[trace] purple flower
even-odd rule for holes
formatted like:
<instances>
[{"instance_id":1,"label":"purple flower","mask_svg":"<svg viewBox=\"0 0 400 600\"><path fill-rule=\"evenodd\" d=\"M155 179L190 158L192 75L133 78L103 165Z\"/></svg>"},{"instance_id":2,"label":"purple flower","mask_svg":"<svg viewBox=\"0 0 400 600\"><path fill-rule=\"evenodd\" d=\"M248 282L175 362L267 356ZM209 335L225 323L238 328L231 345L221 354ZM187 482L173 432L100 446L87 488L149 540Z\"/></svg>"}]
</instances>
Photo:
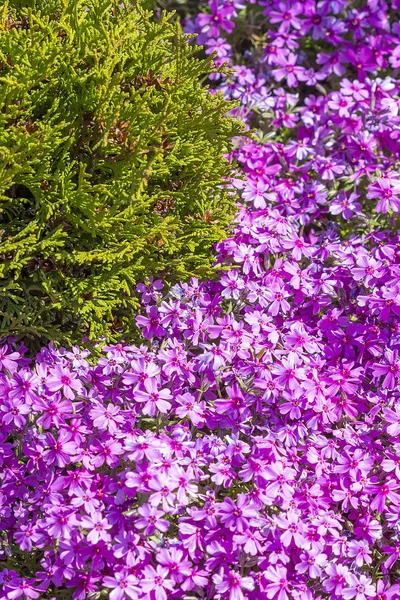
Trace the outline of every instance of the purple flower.
<instances>
[{"instance_id":1,"label":"purple flower","mask_svg":"<svg viewBox=\"0 0 400 600\"><path fill-rule=\"evenodd\" d=\"M210 0L209 5L211 10L211 14L200 13L197 18L199 24L202 32L207 34L208 37L217 38L220 33L220 28L224 29L227 33L231 33L235 27L234 22L229 19L234 13L233 7L219 4L219 0Z\"/></svg>"},{"instance_id":2,"label":"purple flower","mask_svg":"<svg viewBox=\"0 0 400 600\"><path fill-rule=\"evenodd\" d=\"M151 566L144 567L143 579L141 579L141 589L146 593L153 593L156 600L167 600L168 596L168 591L174 590L174 582L168 578L168 570L160 565L155 568Z\"/></svg>"},{"instance_id":3,"label":"purple flower","mask_svg":"<svg viewBox=\"0 0 400 600\"><path fill-rule=\"evenodd\" d=\"M279 600L289 600L289 587L290 583L287 577L287 569L282 566L271 566L265 571L264 576L268 583L264 587L268 599L270 600L274 599Z\"/></svg>"},{"instance_id":4,"label":"purple flower","mask_svg":"<svg viewBox=\"0 0 400 600\"><path fill-rule=\"evenodd\" d=\"M171 402L168 401L172 398L170 390L166 389L159 389L156 380L151 378L145 380L144 385L145 391L139 390L135 392L135 399L139 402L144 402L143 413L150 416L155 416L156 410L166 414L171 407Z\"/></svg>"},{"instance_id":5,"label":"purple flower","mask_svg":"<svg viewBox=\"0 0 400 600\"><path fill-rule=\"evenodd\" d=\"M100 539L106 542L110 541L111 537L107 530L111 529L112 525L106 519L102 517L101 513L92 513L92 516L85 516L80 520L79 524L85 529L89 531L87 538L88 542L93 544L97 544Z\"/></svg>"},{"instance_id":6,"label":"purple flower","mask_svg":"<svg viewBox=\"0 0 400 600\"><path fill-rule=\"evenodd\" d=\"M346 600L351 600L353 597L357 600L367 600L367 597L375 597L375 587L372 583L371 579L364 575L360 575L358 579L354 574L349 574L347 582L350 586L342 591L342 597Z\"/></svg>"},{"instance_id":7,"label":"purple flower","mask_svg":"<svg viewBox=\"0 0 400 600\"><path fill-rule=\"evenodd\" d=\"M55 367L50 369L50 376L47 378L46 385L49 390L53 392L61 390L66 398L73 400L75 397L75 392L80 392L82 387L81 382L77 378L77 374L60 365L56 365Z\"/></svg>"},{"instance_id":8,"label":"purple flower","mask_svg":"<svg viewBox=\"0 0 400 600\"><path fill-rule=\"evenodd\" d=\"M133 600L135 600L141 596L141 589L137 584L138 582L136 577L123 571L116 571L113 577L111 576L107 576L103 578L103 583L105 587L112 588L109 594L110 600L122 600L126 595Z\"/></svg>"},{"instance_id":9,"label":"purple flower","mask_svg":"<svg viewBox=\"0 0 400 600\"><path fill-rule=\"evenodd\" d=\"M252 578L248 576L241 576L239 573L231 571L225 574L221 568L220 573L213 576L213 580L217 592L223 594L229 591L229 600L244 600L245 596L243 594L242 589L250 591L254 589L254 582Z\"/></svg>"},{"instance_id":10,"label":"purple flower","mask_svg":"<svg viewBox=\"0 0 400 600\"><path fill-rule=\"evenodd\" d=\"M46 433L46 445L50 447L43 453L43 457L46 463L50 465L54 463L59 467L63 467L71 462L71 457L75 455L77 450L76 443L71 439L72 435L65 430L61 430L57 439L50 433Z\"/></svg>"}]
</instances>

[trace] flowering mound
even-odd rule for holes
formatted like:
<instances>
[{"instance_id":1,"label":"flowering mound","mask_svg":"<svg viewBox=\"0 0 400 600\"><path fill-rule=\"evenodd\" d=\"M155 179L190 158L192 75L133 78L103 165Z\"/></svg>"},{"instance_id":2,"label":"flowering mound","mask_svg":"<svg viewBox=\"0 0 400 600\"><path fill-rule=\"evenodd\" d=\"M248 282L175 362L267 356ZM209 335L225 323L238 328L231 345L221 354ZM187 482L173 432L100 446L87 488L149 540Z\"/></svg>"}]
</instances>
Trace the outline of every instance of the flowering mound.
<instances>
[{"instance_id":1,"label":"flowering mound","mask_svg":"<svg viewBox=\"0 0 400 600\"><path fill-rule=\"evenodd\" d=\"M44 348L31 364L24 356L24 349L11 342L1 348L0 453L0 526L2 533L0 599L43 598L163 600L199 598L221 600L394 600L400 598L400 356L400 236L396 230L400 206L399 149L399 82L396 71L400 45L400 28L386 2L374 0L357 10L344 1L266 2L210 1L210 11L186 22L186 29L199 31L208 48L218 50L220 60L244 58L231 75L213 82L229 97L241 97L241 114L258 133L238 142L235 155L244 170L232 182L244 199L233 234L217 247L216 259L222 268L218 280L200 283L195 279L164 292L161 280L139 285L143 310L136 320L143 333L142 346L105 346L102 357L90 363L88 350Z\"/></svg>"},{"instance_id":2,"label":"flowering mound","mask_svg":"<svg viewBox=\"0 0 400 600\"><path fill-rule=\"evenodd\" d=\"M112 598L176 598L193 597L294 599L373 597L399 597L400 587L395 584L400 546L397 535L400 506L400 420L397 316L400 312L398 235L378 246L375 236L342 245L336 235L321 234L312 246L287 219L273 209L243 213L236 235L223 244L220 253L241 266L221 276L220 282L178 286L162 301L157 282L142 291L147 314L137 319L151 345L104 347L105 355L92 367L86 360L88 352L44 350L30 368L20 352L4 346L1 355L1 526L4 538L2 557L9 566L0 573L3 588L0 599L52 597L59 588L70 589L79 600L106 587Z\"/></svg>"}]
</instances>

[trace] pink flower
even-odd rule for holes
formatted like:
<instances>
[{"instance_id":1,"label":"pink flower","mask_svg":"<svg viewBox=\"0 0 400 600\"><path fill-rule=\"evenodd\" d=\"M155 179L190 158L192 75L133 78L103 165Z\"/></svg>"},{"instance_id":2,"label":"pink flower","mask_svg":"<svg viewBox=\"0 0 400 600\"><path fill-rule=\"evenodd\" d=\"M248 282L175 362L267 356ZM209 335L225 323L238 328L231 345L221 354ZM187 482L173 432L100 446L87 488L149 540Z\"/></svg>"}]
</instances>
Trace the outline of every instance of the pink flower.
<instances>
[{"instance_id":1,"label":"pink flower","mask_svg":"<svg viewBox=\"0 0 400 600\"><path fill-rule=\"evenodd\" d=\"M109 594L110 600L122 600L126 594L131 600L135 600L141 596L141 590L137 584L138 582L136 577L123 571L115 571L114 576L107 576L103 578L103 583L105 587L112 588Z\"/></svg>"},{"instance_id":2,"label":"pink flower","mask_svg":"<svg viewBox=\"0 0 400 600\"><path fill-rule=\"evenodd\" d=\"M230 571L226 573L221 569L220 573L213 576L213 581L215 585L217 592L223 594L229 592L229 600L244 600L245 596L243 594L242 589L248 590L250 591L254 589L254 582L251 576L242 576L236 572Z\"/></svg>"},{"instance_id":3,"label":"pink flower","mask_svg":"<svg viewBox=\"0 0 400 600\"><path fill-rule=\"evenodd\" d=\"M22 596L25 596L25 598L32 599L38 598L40 595L40 590L31 583L26 579L22 579L22 582L9 584L10 589L12 590L7 593L7 599L14 600Z\"/></svg>"},{"instance_id":4,"label":"pink flower","mask_svg":"<svg viewBox=\"0 0 400 600\"><path fill-rule=\"evenodd\" d=\"M152 506L148 504L145 504L137 509L140 517L136 519L134 524L137 529L144 529L144 534L149 536L153 534L156 529L161 532L166 532L169 527L169 522L165 519L160 518L164 515L164 512L159 510L156 506Z\"/></svg>"},{"instance_id":5,"label":"pink flower","mask_svg":"<svg viewBox=\"0 0 400 600\"><path fill-rule=\"evenodd\" d=\"M297 55L293 53L289 52L287 57L280 55L276 62L280 67L272 70L272 74L276 81L281 81L286 78L289 87L297 87L297 76L305 70L300 66L296 66L297 59Z\"/></svg>"},{"instance_id":6,"label":"pink flower","mask_svg":"<svg viewBox=\"0 0 400 600\"><path fill-rule=\"evenodd\" d=\"M93 544L97 544L100 539L106 542L110 541L111 537L107 530L111 529L112 525L106 519L102 517L101 513L94 514L93 512L92 516L85 516L77 523L85 529L89 531L86 539Z\"/></svg>"},{"instance_id":7,"label":"pink flower","mask_svg":"<svg viewBox=\"0 0 400 600\"><path fill-rule=\"evenodd\" d=\"M140 583L142 592L148 593L153 592L156 600L167 600L168 596L167 591L174 591L174 582L168 578L169 573L167 568L157 565L156 569L151 566L146 566L144 570L144 576Z\"/></svg>"},{"instance_id":8,"label":"pink flower","mask_svg":"<svg viewBox=\"0 0 400 600\"><path fill-rule=\"evenodd\" d=\"M377 493L370 505L370 510L376 510L379 512L383 512L385 505L387 499L397 506L400 504L400 495L394 491L400 487L400 484L393 480L389 480L379 487L373 486L373 492L377 491Z\"/></svg>"},{"instance_id":9,"label":"pink flower","mask_svg":"<svg viewBox=\"0 0 400 600\"><path fill-rule=\"evenodd\" d=\"M329 592L333 592L338 596L342 594L344 587L349 580L350 573L348 567L340 564L333 563L329 563L326 568L325 571L328 576L328 578L324 580L323 585L325 590Z\"/></svg>"},{"instance_id":10,"label":"pink flower","mask_svg":"<svg viewBox=\"0 0 400 600\"><path fill-rule=\"evenodd\" d=\"M265 579L270 582L265 587L266 595L269 600L289 600L289 582L287 578L287 568L280 566L275 567L271 565L264 573Z\"/></svg>"},{"instance_id":11,"label":"pink flower","mask_svg":"<svg viewBox=\"0 0 400 600\"><path fill-rule=\"evenodd\" d=\"M144 380L144 387L146 391L137 390L135 393L135 398L137 402L144 402L145 404L142 410L144 415L154 416L157 410L165 414L171 409L171 402L168 401L172 398L171 391L167 389L159 390L156 379L151 378Z\"/></svg>"},{"instance_id":12,"label":"pink flower","mask_svg":"<svg viewBox=\"0 0 400 600\"><path fill-rule=\"evenodd\" d=\"M249 521L252 517L257 517L258 513L257 510L250 505L246 494L238 494L236 504L230 497L226 497L224 501L220 504L219 513L221 520L225 525L227 527L235 530L239 532L243 532L248 527Z\"/></svg>"},{"instance_id":13,"label":"pink flower","mask_svg":"<svg viewBox=\"0 0 400 600\"><path fill-rule=\"evenodd\" d=\"M89 415L93 420L93 425L102 431L108 430L111 434L116 432L119 426L124 422L125 418L120 414L120 407L116 406L112 403L108 403L107 407L97 402L92 410L90 410Z\"/></svg>"},{"instance_id":14,"label":"pink flower","mask_svg":"<svg viewBox=\"0 0 400 600\"><path fill-rule=\"evenodd\" d=\"M46 433L46 442L49 447L43 454L44 460L50 465L54 463L59 467L63 467L71 462L71 457L76 454L77 448L75 443L72 439L72 435L64 429L60 430L57 440L51 433Z\"/></svg>"},{"instance_id":15,"label":"pink flower","mask_svg":"<svg viewBox=\"0 0 400 600\"><path fill-rule=\"evenodd\" d=\"M299 518L299 515L291 511L290 511L285 515L278 515L276 519L278 527L286 530L280 535L280 539L283 545L287 547L294 543L297 547L301 548L304 543L305 539L303 535L305 528L303 524Z\"/></svg>"},{"instance_id":16,"label":"pink flower","mask_svg":"<svg viewBox=\"0 0 400 600\"><path fill-rule=\"evenodd\" d=\"M65 397L71 400L75 399L75 392L79 392L82 386L81 382L77 378L77 374L60 365L56 365L55 367L50 369L50 375L47 379L47 383L46 384L48 389L53 392L60 390L62 390Z\"/></svg>"},{"instance_id":17,"label":"pink flower","mask_svg":"<svg viewBox=\"0 0 400 600\"><path fill-rule=\"evenodd\" d=\"M364 575L360 575L358 579L354 574L350 573L348 577L347 583L349 583L351 587L345 588L342 592L342 597L346 600L351 600L353 597L356 600L367 600L367 597L375 597L375 587L372 583L371 579Z\"/></svg>"},{"instance_id":18,"label":"pink flower","mask_svg":"<svg viewBox=\"0 0 400 600\"><path fill-rule=\"evenodd\" d=\"M191 575L192 571L192 564L187 558L182 550L172 547L168 549L161 548L157 554L157 562L167 569L168 569L169 573L173 580L179 583L183 581L186 577Z\"/></svg>"}]
</instances>

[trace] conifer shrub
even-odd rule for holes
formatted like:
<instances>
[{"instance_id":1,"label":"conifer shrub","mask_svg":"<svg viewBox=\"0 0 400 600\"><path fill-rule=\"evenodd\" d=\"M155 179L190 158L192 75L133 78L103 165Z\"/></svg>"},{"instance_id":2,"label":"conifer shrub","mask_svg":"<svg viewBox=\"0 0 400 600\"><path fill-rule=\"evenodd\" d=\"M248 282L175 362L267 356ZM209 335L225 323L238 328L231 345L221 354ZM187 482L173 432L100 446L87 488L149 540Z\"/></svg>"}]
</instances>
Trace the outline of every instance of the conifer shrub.
<instances>
[{"instance_id":1,"label":"conifer shrub","mask_svg":"<svg viewBox=\"0 0 400 600\"><path fill-rule=\"evenodd\" d=\"M241 131L241 124L226 115L232 107L220 94L210 94L200 83L215 68L212 59L198 59L188 38L166 13L156 21L139 1L127 6L100 0L49 0L45 2L10 2L1 8L0 41L0 337L19 334L66 343L103 336L114 339L129 329L134 320L136 283L152 272L172 281L193 275L208 276L212 268L212 244L222 238L235 210L235 198L225 184L232 169L225 157L230 148L230 140Z\"/></svg>"}]
</instances>

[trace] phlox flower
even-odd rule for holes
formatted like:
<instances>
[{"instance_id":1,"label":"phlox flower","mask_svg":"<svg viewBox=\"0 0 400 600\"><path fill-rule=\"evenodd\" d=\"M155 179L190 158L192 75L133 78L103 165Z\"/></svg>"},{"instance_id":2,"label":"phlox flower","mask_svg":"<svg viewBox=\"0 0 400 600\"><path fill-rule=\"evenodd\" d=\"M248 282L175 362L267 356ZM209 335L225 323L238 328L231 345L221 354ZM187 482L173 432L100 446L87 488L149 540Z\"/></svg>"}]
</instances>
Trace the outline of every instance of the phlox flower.
<instances>
[{"instance_id":1,"label":"phlox flower","mask_svg":"<svg viewBox=\"0 0 400 600\"><path fill-rule=\"evenodd\" d=\"M206 570L202 569L195 565L191 567L191 571L189 576L185 577L184 581L179 585L183 591L188 591L192 590L197 586L203 588L208 584L209 580L208 574Z\"/></svg>"},{"instance_id":2,"label":"phlox flower","mask_svg":"<svg viewBox=\"0 0 400 600\"><path fill-rule=\"evenodd\" d=\"M140 516L135 521L134 526L139 529L144 529L144 535L152 535L156 528L159 532L166 532L169 527L169 522L165 519L162 518L164 512L159 510L156 506L145 504L137 509Z\"/></svg>"},{"instance_id":3,"label":"phlox flower","mask_svg":"<svg viewBox=\"0 0 400 600\"><path fill-rule=\"evenodd\" d=\"M14 537L19 546L22 551L31 552L32 548L35 543L42 539L42 534L38 532L31 522L25 525L20 525L19 530L15 532Z\"/></svg>"},{"instance_id":4,"label":"phlox flower","mask_svg":"<svg viewBox=\"0 0 400 600\"><path fill-rule=\"evenodd\" d=\"M228 33L232 32L235 26L231 18L234 14L234 8L223 3L221 5L218 0L210 0L209 5L212 14L200 13L197 18L197 19L203 33L206 33L208 37L215 38L219 36L221 28Z\"/></svg>"},{"instance_id":5,"label":"phlox flower","mask_svg":"<svg viewBox=\"0 0 400 600\"><path fill-rule=\"evenodd\" d=\"M172 492L177 488L177 480L173 481L167 474L161 473L149 482L149 486L154 492L149 496L149 501L152 506L157 506L162 503L163 512L173 512L176 505L176 493Z\"/></svg>"},{"instance_id":6,"label":"phlox flower","mask_svg":"<svg viewBox=\"0 0 400 600\"><path fill-rule=\"evenodd\" d=\"M287 56L283 56L282 54L277 58L276 63L279 67L272 70L272 74L275 80L279 82L286 78L289 87L296 87L298 82L297 81L298 75L303 72L303 67L296 65L297 61L297 57L295 53L289 52Z\"/></svg>"},{"instance_id":7,"label":"phlox flower","mask_svg":"<svg viewBox=\"0 0 400 600\"><path fill-rule=\"evenodd\" d=\"M0 371L7 370L13 373L18 367L18 362L21 357L20 353L15 351L10 351L9 345L5 344L0 347Z\"/></svg>"},{"instance_id":8,"label":"phlox flower","mask_svg":"<svg viewBox=\"0 0 400 600\"><path fill-rule=\"evenodd\" d=\"M113 576L105 576L102 582L104 586L111 589L109 596L110 600L122 600L126 595L133 600L135 600L141 596L141 588L137 585L138 581L136 577L124 571L116 571Z\"/></svg>"},{"instance_id":9,"label":"phlox flower","mask_svg":"<svg viewBox=\"0 0 400 600\"><path fill-rule=\"evenodd\" d=\"M285 514L278 515L276 520L278 527L285 530L280 536L281 542L285 547L289 547L293 542L297 547L301 548L305 540L303 535L305 528L299 517L300 516L294 512L290 511Z\"/></svg>"},{"instance_id":10,"label":"phlox flower","mask_svg":"<svg viewBox=\"0 0 400 600\"><path fill-rule=\"evenodd\" d=\"M192 557L195 556L198 551L204 549L203 533L201 528L191 523L187 522L181 522L179 525L179 531L182 541L183 546L189 553Z\"/></svg>"},{"instance_id":11,"label":"phlox flower","mask_svg":"<svg viewBox=\"0 0 400 600\"><path fill-rule=\"evenodd\" d=\"M144 568L143 577L140 582L141 590L146 593L153 593L156 600L167 600L168 596L168 591L174 590L174 582L168 578L169 573L167 568L159 565L155 568L149 565Z\"/></svg>"},{"instance_id":12,"label":"phlox flower","mask_svg":"<svg viewBox=\"0 0 400 600\"><path fill-rule=\"evenodd\" d=\"M49 448L43 452L43 458L49 466L54 463L59 467L63 467L72 461L71 457L75 455L77 450L76 443L72 440L72 436L64 429L60 430L57 440L51 433L46 433L46 444Z\"/></svg>"},{"instance_id":13,"label":"phlox flower","mask_svg":"<svg viewBox=\"0 0 400 600\"><path fill-rule=\"evenodd\" d=\"M154 337L160 337L164 334L165 330L160 324L161 318L157 306L153 306L147 307L146 310L148 316L144 316L140 315L136 317L136 322L139 327L143 328L142 334L146 339L150 339Z\"/></svg>"},{"instance_id":14,"label":"phlox flower","mask_svg":"<svg viewBox=\"0 0 400 600\"><path fill-rule=\"evenodd\" d=\"M250 519L258 516L258 511L250 505L246 494L238 494L236 502L234 502L231 498L226 497L219 507L219 514L221 521L225 526L241 533L248 527Z\"/></svg>"},{"instance_id":15,"label":"phlox flower","mask_svg":"<svg viewBox=\"0 0 400 600\"><path fill-rule=\"evenodd\" d=\"M350 580L350 574L349 569L345 565L333 563L328 563L325 569L325 573L329 576L324 580L323 585L325 591L332 592L337 595L342 595L344 589L347 584Z\"/></svg>"},{"instance_id":16,"label":"phlox flower","mask_svg":"<svg viewBox=\"0 0 400 600\"><path fill-rule=\"evenodd\" d=\"M120 414L120 408L111 403L105 406L100 403L95 403L89 414L93 421L94 426L103 431L108 430L111 434L116 432L118 428L124 421L124 416Z\"/></svg>"},{"instance_id":17,"label":"phlox flower","mask_svg":"<svg viewBox=\"0 0 400 600\"><path fill-rule=\"evenodd\" d=\"M11 591L8 591L7 598L11 600L14 600L22 596L28 599L34 599L40 597L40 589L39 589L33 585L33 581L29 581L29 580L25 578L18 582L13 582L8 585Z\"/></svg>"},{"instance_id":18,"label":"phlox flower","mask_svg":"<svg viewBox=\"0 0 400 600\"><path fill-rule=\"evenodd\" d=\"M264 587L268 600L289 600L290 596L289 586L290 582L287 578L287 569L282 566L270 566L264 573L265 579L269 582Z\"/></svg>"},{"instance_id":19,"label":"phlox flower","mask_svg":"<svg viewBox=\"0 0 400 600\"><path fill-rule=\"evenodd\" d=\"M387 360L386 364L376 363L372 365L373 370L373 374L375 377L385 375L382 385L383 388L387 388L391 390L395 387L400 369L400 363L398 360L398 350L387 349L384 353L384 358ZM400 432L400 427L398 432L393 435L398 435Z\"/></svg>"},{"instance_id":20,"label":"phlox flower","mask_svg":"<svg viewBox=\"0 0 400 600\"><path fill-rule=\"evenodd\" d=\"M100 539L106 542L110 541L111 537L109 533L107 532L112 526L107 520L106 518L103 518L101 513L92 513L91 516L85 516L79 521L79 525L85 529L89 531L86 539L93 544L97 544Z\"/></svg>"},{"instance_id":21,"label":"phlox flower","mask_svg":"<svg viewBox=\"0 0 400 600\"><path fill-rule=\"evenodd\" d=\"M12 422L16 428L22 428L26 423L26 416L31 412L31 408L29 404L24 403L17 399L9 401L5 404L0 405L0 410L4 413L1 417L3 424L8 425Z\"/></svg>"},{"instance_id":22,"label":"phlox flower","mask_svg":"<svg viewBox=\"0 0 400 600\"><path fill-rule=\"evenodd\" d=\"M168 570L170 575L174 581L179 583L183 581L186 577L191 575L192 571L192 563L188 560L183 551L172 546L170 549L161 549L157 556L157 562Z\"/></svg>"},{"instance_id":23,"label":"phlox flower","mask_svg":"<svg viewBox=\"0 0 400 600\"><path fill-rule=\"evenodd\" d=\"M82 385L76 373L70 371L68 368L57 365L49 370L50 376L47 378L46 385L50 391L55 392L61 390L64 395L67 399L72 400L75 398L75 392L80 392Z\"/></svg>"},{"instance_id":24,"label":"phlox flower","mask_svg":"<svg viewBox=\"0 0 400 600\"><path fill-rule=\"evenodd\" d=\"M305 573L307 572L310 578L315 579L321 576L322 570L327 564L327 555L323 553L316 549L312 549L307 551L300 554L300 561L295 568L297 572L301 573Z\"/></svg>"},{"instance_id":25,"label":"phlox flower","mask_svg":"<svg viewBox=\"0 0 400 600\"><path fill-rule=\"evenodd\" d=\"M248 576L242 576L238 573L233 571L226 573L221 568L220 573L213 575L213 580L217 592L223 594L229 591L229 600L244 600L245 596L243 594L242 589L250 591L254 589L254 582L252 578Z\"/></svg>"},{"instance_id":26,"label":"phlox flower","mask_svg":"<svg viewBox=\"0 0 400 600\"><path fill-rule=\"evenodd\" d=\"M396 212L400 212L400 199L398 195L400 194L400 181L393 179L378 178L375 182L370 184L368 188L367 197L369 199L378 199L378 202L375 208L376 211L382 213L387 213L390 209Z\"/></svg>"},{"instance_id":27,"label":"phlox flower","mask_svg":"<svg viewBox=\"0 0 400 600\"><path fill-rule=\"evenodd\" d=\"M380 512L384 511L385 504L387 499L391 502L397 506L400 504L400 495L395 490L399 489L400 485L397 481L392 479L387 481L380 486L372 486L372 493L377 492L375 496L370 505L371 510L376 510Z\"/></svg>"},{"instance_id":28,"label":"phlox flower","mask_svg":"<svg viewBox=\"0 0 400 600\"><path fill-rule=\"evenodd\" d=\"M263 471L261 472L261 476L268 482L269 482L265 490L265 495L273 502L276 497L280 495L287 500L290 500L294 491L294 484L296 476L296 472L295 469L289 467L278 461L270 465L264 467Z\"/></svg>"},{"instance_id":29,"label":"phlox flower","mask_svg":"<svg viewBox=\"0 0 400 600\"><path fill-rule=\"evenodd\" d=\"M242 548L245 552L251 556L256 556L262 554L264 549L264 537L258 530L252 531L251 529L247 529L242 533L234 536L234 540L237 544L239 548Z\"/></svg>"},{"instance_id":30,"label":"phlox flower","mask_svg":"<svg viewBox=\"0 0 400 600\"><path fill-rule=\"evenodd\" d=\"M144 381L145 391L139 390L135 391L135 399L137 402L144 403L142 411L144 415L154 416L157 409L162 413L167 413L171 407L171 391L168 389L159 389L156 380L153 378L149 378Z\"/></svg>"},{"instance_id":31,"label":"phlox flower","mask_svg":"<svg viewBox=\"0 0 400 600\"><path fill-rule=\"evenodd\" d=\"M187 416L193 424L198 427L201 427L204 422L205 414L205 402L197 403L195 397L189 393L184 393L186 394L176 396L175 401L180 405L175 409L175 413L179 418L183 419Z\"/></svg>"},{"instance_id":32,"label":"phlox flower","mask_svg":"<svg viewBox=\"0 0 400 600\"><path fill-rule=\"evenodd\" d=\"M351 600L353 597L356 600L367 600L367 597L375 597L375 587L372 583L372 579L363 574L358 577L350 572L347 582L350 586L342 591L342 597L346 600Z\"/></svg>"}]
</instances>

